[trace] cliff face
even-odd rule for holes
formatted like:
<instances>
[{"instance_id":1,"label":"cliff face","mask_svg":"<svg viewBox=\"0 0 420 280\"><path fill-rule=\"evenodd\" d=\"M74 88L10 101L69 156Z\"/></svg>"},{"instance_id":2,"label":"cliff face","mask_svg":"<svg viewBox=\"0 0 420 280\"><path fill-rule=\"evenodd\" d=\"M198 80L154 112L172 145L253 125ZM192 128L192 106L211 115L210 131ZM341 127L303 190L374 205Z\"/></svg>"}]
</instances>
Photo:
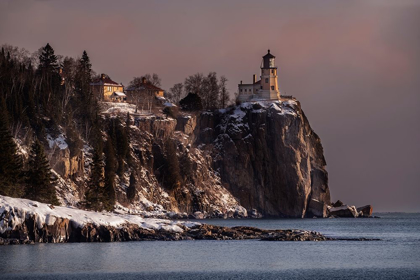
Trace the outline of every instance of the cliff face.
<instances>
[{"instance_id":1,"label":"cliff face","mask_svg":"<svg viewBox=\"0 0 420 280\"><path fill-rule=\"evenodd\" d=\"M193 215L198 218L209 217L252 217L269 216L292 217L325 217L330 200L328 177L322 146L319 138L312 130L298 102L291 100L280 102L263 102L245 103L239 106L194 115L183 113L176 119L153 115L133 117L129 131L131 160L126 162L126 171L116 178L116 212L134 213L146 216L181 218ZM58 179L57 192L62 205L70 205L78 207L83 199L90 173L90 164L92 160L92 149L86 144L77 156L72 156L64 133L54 136L47 135L48 157ZM169 160L173 160L179 168L176 172L181 180L176 188L171 188L166 184L167 176L173 175L173 170L165 170ZM126 197L131 174L135 175L135 197L131 201ZM117 113L108 117L120 117L124 120L131 105L123 103ZM168 141L173 144L175 151L169 158L166 146Z\"/></svg>"},{"instance_id":2,"label":"cliff face","mask_svg":"<svg viewBox=\"0 0 420 280\"><path fill-rule=\"evenodd\" d=\"M203 113L200 118L198 133L198 142L206 145L202 148L211 152L214 162L214 167L220 176L225 187L238 199L242 206L248 209L256 209L264 215L273 216L298 217L327 216L327 206L330 202L330 195L328 185L328 175L325 169L326 164L320 139L313 131L298 102L290 100L282 102L273 102L245 103L238 107L211 113Z\"/></svg>"}]
</instances>

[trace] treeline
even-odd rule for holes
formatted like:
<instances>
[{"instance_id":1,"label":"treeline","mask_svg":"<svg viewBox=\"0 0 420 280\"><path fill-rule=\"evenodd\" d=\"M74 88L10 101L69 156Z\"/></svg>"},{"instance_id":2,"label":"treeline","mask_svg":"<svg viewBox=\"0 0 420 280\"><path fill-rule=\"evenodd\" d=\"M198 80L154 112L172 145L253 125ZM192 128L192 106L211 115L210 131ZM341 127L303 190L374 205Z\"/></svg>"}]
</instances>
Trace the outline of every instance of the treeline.
<instances>
[{"instance_id":1,"label":"treeline","mask_svg":"<svg viewBox=\"0 0 420 280\"><path fill-rule=\"evenodd\" d=\"M57 205L58 201L55 193L54 180L42 143L46 143L45 138L47 132L53 134L64 130L68 137L68 143L72 154L77 155L80 151L82 141L80 135L87 141L91 143L96 139L91 138L91 133L99 123L99 106L91 91L90 84L94 75L88 54L84 51L79 59L68 57L57 56L51 45L47 44L31 56L27 50L3 44L0 54L0 152L2 156L0 162L0 194L18 197L23 197ZM13 138L23 139L27 145L32 146L28 161L24 161Z\"/></svg>"},{"instance_id":2,"label":"treeline","mask_svg":"<svg viewBox=\"0 0 420 280\"><path fill-rule=\"evenodd\" d=\"M229 105L230 99L229 92L227 88L227 79L225 76L221 76L218 80L216 72L211 72L206 76L201 73L197 73L186 78L184 83L177 83L171 88L167 94L167 97L173 102L179 105L179 101L184 97L189 94L196 94L200 97L203 108L209 110L220 108L224 108Z\"/></svg>"}]
</instances>

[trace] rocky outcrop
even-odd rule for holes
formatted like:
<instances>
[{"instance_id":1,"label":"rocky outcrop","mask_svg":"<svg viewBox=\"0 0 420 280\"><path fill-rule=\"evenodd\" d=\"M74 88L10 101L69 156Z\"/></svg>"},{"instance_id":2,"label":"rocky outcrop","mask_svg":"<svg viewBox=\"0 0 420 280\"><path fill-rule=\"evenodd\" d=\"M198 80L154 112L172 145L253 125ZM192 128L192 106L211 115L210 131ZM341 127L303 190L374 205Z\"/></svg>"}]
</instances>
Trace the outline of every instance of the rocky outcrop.
<instances>
[{"instance_id":1,"label":"rocky outcrop","mask_svg":"<svg viewBox=\"0 0 420 280\"><path fill-rule=\"evenodd\" d=\"M367 206L358 207L357 210L358 214L359 212L359 216L367 217L371 217L372 216L373 208L371 205L365 205Z\"/></svg>"},{"instance_id":2,"label":"rocky outcrop","mask_svg":"<svg viewBox=\"0 0 420 280\"><path fill-rule=\"evenodd\" d=\"M50 165L63 179L67 179L72 176L82 176L84 172L84 155L80 150L76 155L72 155L69 147L66 142L65 136L61 134L55 139L50 135L47 136L47 140L49 145L48 154Z\"/></svg>"},{"instance_id":3,"label":"rocky outcrop","mask_svg":"<svg viewBox=\"0 0 420 280\"><path fill-rule=\"evenodd\" d=\"M300 217L327 217L327 207L330 203L330 195L328 185L328 175L325 169L326 164L320 139L311 128L298 102L290 100L283 102L267 102L247 103L225 110L203 113L199 121L198 144L203 144L202 149L211 151L214 162L214 169L219 173L224 186L238 199L241 205L248 209L256 209L265 216Z\"/></svg>"},{"instance_id":4,"label":"rocky outcrop","mask_svg":"<svg viewBox=\"0 0 420 280\"><path fill-rule=\"evenodd\" d=\"M104 212L99 213L64 207L54 206L29 200L0 196L0 245L11 244L82 242L105 242L128 241L161 240L165 241L176 240L228 240L253 239L280 240L284 241L309 240L315 241L328 240L324 236L316 232L297 230L266 230L250 227L235 227L231 228L197 223L186 221L174 221L159 219L147 219L134 215L124 215Z\"/></svg>"},{"instance_id":5,"label":"rocky outcrop","mask_svg":"<svg viewBox=\"0 0 420 280\"><path fill-rule=\"evenodd\" d=\"M150 117L136 118L135 124L140 130L149 132L150 133L156 137L162 139L164 139L171 136L174 131L177 124L176 120L171 118L159 117L154 116Z\"/></svg>"},{"instance_id":6,"label":"rocky outcrop","mask_svg":"<svg viewBox=\"0 0 420 280\"><path fill-rule=\"evenodd\" d=\"M331 205L333 206L328 206L328 212L330 217L356 218L361 217L365 218L368 217L372 217L373 207L370 205L368 205L356 208L355 206L350 206L345 204L339 200L333 204Z\"/></svg>"},{"instance_id":7,"label":"rocky outcrop","mask_svg":"<svg viewBox=\"0 0 420 280\"><path fill-rule=\"evenodd\" d=\"M138 225L128 224L120 228L116 228L111 226L97 226L89 224L81 228L72 226L68 227L64 227L57 223L42 230L31 231L31 228L22 228L7 232L7 234L0 234L0 245L44 243L92 242L112 242L135 241L168 241L191 240L234 240L257 239L268 241L319 241L334 240L317 232L301 230L266 230L250 227L235 227L231 228L204 224L198 225L185 231L180 233L163 230L153 230L140 228ZM65 225L68 221L61 222Z\"/></svg>"},{"instance_id":8,"label":"rocky outcrop","mask_svg":"<svg viewBox=\"0 0 420 280\"><path fill-rule=\"evenodd\" d=\"M355 206L341 205L343 206L337 207L332 207L329 209L329 213L331 216L340 217L344 217L349 218L349 217L353 218L354 217L358 217L358 212Z\"/></svg>"},{"instance_id":9,"label":"rocky outcrop","mask_svg":"<svg viewBox=\"0 0 420 280\"><path fill-rule=\"evenodd\" d=\"M130 159L126 161L125 174L119 173L116 179L116 194L118 211L129 213L137 213L144 216L189 217L205 218L214 217L222 218L241 217L324 217L328 215L327 205L331 205L328 184L328 175L325 169L326 164L320 139L311 128L298 102L294 100L281 101L266 101L245 103L227 109L190 114L181 111L175 119L158 113L147 115L133 113L129 119ZM79 156L71 156L64 131L56 136L48 135L50 165L59 176L57 188L60 201L66 205L78 206L83 199L89 177L92 148L85 144ZM133 105L123 103L119 110L106 110L104 114L110 118L104 118L104 132L108 120L117 117L121 118L123 125L127 119L127 108ZM164 171L168 160L166 142L174 143L176 151L170 160L176 161L180 169L173 172ZM136 193L134 199L128 199L127 191L130 175L134 173ZM166 176L175 176L179 182L176 188L166 185ZM112 103L112 108L117 107L118 103Z\"/></svg>"}]
</instances>

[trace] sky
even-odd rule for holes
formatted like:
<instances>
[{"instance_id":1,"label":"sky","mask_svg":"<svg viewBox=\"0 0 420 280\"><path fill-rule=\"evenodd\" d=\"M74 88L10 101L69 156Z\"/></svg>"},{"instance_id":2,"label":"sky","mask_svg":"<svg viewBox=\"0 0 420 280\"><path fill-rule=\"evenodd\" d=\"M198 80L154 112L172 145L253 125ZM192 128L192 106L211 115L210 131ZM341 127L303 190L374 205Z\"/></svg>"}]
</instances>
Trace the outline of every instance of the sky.
<instances>
[{"instance_id":1,"label":"sky","mask_svg":"<svg viewBox=\"0 0 420 280\"><path fill-rule=\"evenodd\" d=\"M172 1L95 1L1 0L0 5L0 43L23 47L32 53L49 42L58 54L76 57L86 50L97 73L106 73L114 80L127 85L132 78L147 73L158 73L166 90L194 73L214 71L227 77L229 90L233 95L241 79L246 83L251 82L253 74L258 74L261 58L269 48L276 57L280 92L286 95L293 95L300 101L313 129L321 138L326 158L332 199L358 206L372 204L375 211L420 211L420 0L362 0L340 1L324 0L280 1L276 0Z\"/></svg>"}]
</instances>

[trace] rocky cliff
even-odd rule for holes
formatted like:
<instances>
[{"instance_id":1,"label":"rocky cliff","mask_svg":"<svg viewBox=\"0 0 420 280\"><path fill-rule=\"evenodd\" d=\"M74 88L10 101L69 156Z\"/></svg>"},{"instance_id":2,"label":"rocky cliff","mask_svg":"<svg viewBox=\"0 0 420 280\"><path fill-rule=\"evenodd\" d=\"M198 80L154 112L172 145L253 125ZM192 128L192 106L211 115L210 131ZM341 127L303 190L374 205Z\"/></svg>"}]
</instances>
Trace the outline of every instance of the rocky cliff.
<instances>
[{"instance_id":1,"label":"rocky cliff","mask_svg":"<svg viewBox=\"0 0 420 280\"><path fill-rule=\"evenodd\" d=\"M266 216L303 217L319 216L324 218L327 214L327 207L330 203L330 195L328 185L328 175L325 169L326 164L320 139L311 128L298 102L291 100L280 102L267 102L245 103L239 106L210 113L203 113L200 117L198 132L198 143L202 143L201 148L209 152L213 158L213 167L220 176L223 184L239 201L247 209L254 209Z\"/></svg>"},{"instance_id":2,"label":"rocky cliff","mask_svg":"<svg viewBox=\"0 0 420 280\"><path fill-rule=\"evenodd\" d=\"M104 117L125 119L128 112L132 114L129 130L131 160L127 161L125 172L116 178L116 212L135 213L144 216L182 218L193 216L197 218L214 217L259 217L263 216L292 217L325 217L330 200L328 184L328 175L325 169L326 164L320 139L313 131L298 102L294 100L287 100L280 102L253 102L231 107L227 109L191 114L183 112L175 119L167 117L162 114L146 115L135 114L134 107L123 103L120 108L104 111ZM90 163L92 159L92 148L85 144L80 154L73 155L66 143L66 136L62 131L59 136L52 137L48 134L46 144L51 166L58 178L57 192L62 204L79 207L83 198L90 172ZM172 156L178 166L177 170L164 171L168 160L168 151L166 147L168 142L173 144L176 151ZM134 199L128 200L127 190L131 173L136 177L136 190ZM174 189L166 184L168 175L179 175L179 184ZM114 103L107 106L121 106Z\"/></svg>"}]
</instances>

